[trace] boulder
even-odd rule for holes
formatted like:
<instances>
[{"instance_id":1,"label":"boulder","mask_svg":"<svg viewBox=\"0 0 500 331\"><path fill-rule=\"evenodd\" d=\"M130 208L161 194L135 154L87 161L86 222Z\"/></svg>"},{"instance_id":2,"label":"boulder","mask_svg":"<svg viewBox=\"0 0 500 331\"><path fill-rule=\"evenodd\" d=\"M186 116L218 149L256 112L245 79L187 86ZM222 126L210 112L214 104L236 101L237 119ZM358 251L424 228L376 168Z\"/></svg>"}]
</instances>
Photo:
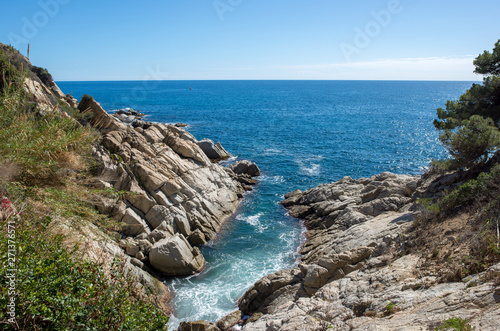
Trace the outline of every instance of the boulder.
<instances>
[{"instance_id":1,"label":"boulder","mask_svg":"<svg viewBox=\"0 0 500 331\"><path fill-rule=\"evenodd\" d=\"M152 266L166 276L181 275L191 275L200 271L203 269L205 261L202 255L198 251L193 249L184 236L180 234L176 234L170 238L165 238L154 244L150 251L149 256L150 262Z\"/></svg>"},{"instance_id":2,"label":"boulder","mask_svg":"<svg viewBox=\"0 0 500 331\"><path fill-rule=\"evenodd\" d=\"M164 206L160 205L154 205L149 211L146 215L146 219L153 229L155 229L164 221L169 225L173 226L174 222L174 218L172 214L168 208Z\"/></svg>"},{"instance_id":3,"label":"boulder","mask_svg":"<svg viewBox=\"0 0 500 331\"><path fill-rule=\"evenodd\" d=\"M126 235L135 236L140 234L144 232L149 233L150 231L148 226L144 220L131 208L127 208L123 217L121 220L124 224L121 232Z\"/></svg>"},{"instance_id":4,"label":"boulder","mask_svg":"<svg viewBox=\"0 0 500 331\"><path fill-rule=\"evenodd\" d=\"M250 161L246 160L240 160L242 161L238 161L229 167L236 174L246 174L251 176L252 177L256 177L261 175L261 171L260 170L256 164Z\"/></svg>"},{"instance_id":5,"label":"boulder","mask_svg":"<svg viewBox=\"0 0 500 331\"><path fill-rule=\"evenodd\" d=\"M206 321L194 321L192 322L181 322L179 327L178 327L177 331L220 331L220 329L215 325Z\"/></svg>"},{"instance_id":6,"label":"boulder","mask_svg":"<svg viewBox=\"0 0 500 331\"><path fill-rule=\"evenodd\" d=\"M221 319L216 323L216 325L220 330L225 331L236 325L242 319L243 315L241 311L237 310Z\"/></svg>"},{"instance_id":7,"label":"boulder","mask_svg":"<svg viewBox=\"0 0 500 331\"><path fill-rule=\"evenodd\" d=\"M222 160L226 159L230 157L229 153L224 149L222 145L218 141L215 145L212 140L208 139L205 138L198 142L197 143L197 144L209 159L214 160Z\"/></svg>"},{"instance_id":8,"label":"boulder","mask_svg":"<svg viewBox=\"0 0 500 331\"><path fill-rule=\"evenodd\" d=\"M78 107L78 100L75 98L70 94L66 94L66 97L65 95L64 99L71 107L76 108Z\"/></svg>"},{"instance_id":9,"label":"boulder","mask_svg":"<svg viewBox=\"0 0 500 331\"><path fill-rule=\"evenodd\" d=\"M207 241L205 236L201 231L200 229L197 229L191 233L187 239L192 246L199 246L204 245Z\"/></svg>"}]
</instances>

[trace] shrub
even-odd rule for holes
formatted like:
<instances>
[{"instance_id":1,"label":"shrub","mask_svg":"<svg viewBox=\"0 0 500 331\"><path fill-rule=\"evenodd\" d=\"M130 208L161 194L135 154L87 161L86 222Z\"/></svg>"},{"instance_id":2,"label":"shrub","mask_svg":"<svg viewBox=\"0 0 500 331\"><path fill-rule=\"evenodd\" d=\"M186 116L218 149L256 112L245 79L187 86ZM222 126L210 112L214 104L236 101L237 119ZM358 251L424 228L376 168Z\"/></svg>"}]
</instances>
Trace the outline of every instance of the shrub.
<instances>
[{"instance_id":1,"label":"shrub","mask_svg":"<svg viewBox=\"0 0 500 331\"><path fill-rule=\"evenodd\" d=\"M496 165L487 173L484 172L479 175L477 179L470 180L448 194L440 201L439 206L441 210L446 212L463 205L469 205L477 201L488 201L490 204L495 202L497 197L496 192L498 193L500 176L500 165ZM481 207L489 207L484 205Z\"/></svg>"},{"instance_id":2,"label":"shrub","mask_svg":"<svg viewBox=\"0 0 500 331\"><path fill-rule=\"evenodd\" d=\"M51 219L36 219L21 215L15 216L16 228L17 269L16 278L16 327L8 323L7 306L9 298L7 287L2 286L0 290L0 329L37 330L165 330L168 317L151 303L134 299L134 283L125 275L123 267L118 263L113 265L107 276L102 266L90 261L79 261L74 258L76 247L70 252L63 245L61 236L47 235L45 228ZM7 241L3 231L0 244L0 254L2 261L7 261ZM0 283L7 284L6 267L3 263L0 267Z\"/></svg>"},{"instance_id":3,"label":"shrub","mask_svg":"<svg viewBox=\"0 0 500 331\"><path fill-rule=\"evenodd\" d=\"M386 315L391 315L395 313L396 309L396 307L397 305L391 302L390 302L386 305L385 309L386 309L385 311Z\"/></svg>"},{"instance_id":4,"label":"shrub","mask_svg":"<svg viewBox=\"0 0 500 331\"><path fill-rule=\"evenodd\" d=\"M439 138L449 152L453 159L453 165L459 168L466 167L471 167L479 161L487 161L489 154L500 147L500 132L494 125L493 121L482 117L478 115L472 115L469 120L464 121L464 125L455 132L447 129Z\"/></svg>"}]
</instances>

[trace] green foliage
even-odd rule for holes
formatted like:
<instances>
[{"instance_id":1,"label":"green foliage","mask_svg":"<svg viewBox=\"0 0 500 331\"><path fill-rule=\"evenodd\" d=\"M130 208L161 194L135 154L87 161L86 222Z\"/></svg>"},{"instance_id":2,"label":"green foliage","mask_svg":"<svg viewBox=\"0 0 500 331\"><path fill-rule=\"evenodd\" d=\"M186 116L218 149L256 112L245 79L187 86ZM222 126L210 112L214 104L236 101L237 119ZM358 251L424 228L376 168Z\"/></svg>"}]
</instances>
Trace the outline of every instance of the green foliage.
<instances>
[{"instance_id":1,"label":"green foliage","mask_svg":"<svg viewBox=\"0 0 500 331\"><path fill-rule=\"evenodd\" d=\"M442 325L435 329L436 330L443 330L451 328L452 329L459 331L472 331L473 329L468 323L467 325L467 321L468 320L455 317L454 317L445 321Z\"/></svg>"},{"instance_id":2,"label":"green foliage","mask_svg":"<svg viewBox=\"0 0 500 331\"><path fill-rule=\"evenodd\" d=\"M390 302L386 305L385 310L386 308L386 314L391 315L395 313L396 307L397 305L391 302Z\"/></svg>"},{"instance_id":3,"label":"green foliage","mask_svg":"<svg viewBox=\"0 0 500 331\"><path fill-rule=\"evenodd\" d=\"M16 230L17 265L16 282L16 320L19 325L15 329L24 330L166 330L167 316L152 304L134 299L134 285L132 280L125 275L123 267L116 262L106 274L102 265L87 261L78 261L73 258L75 251L69 252L62 244L63 237L47 235L45 228L50 219L45 220L33 219L22 215L15 216ZM14 329L13 325L9 324L6 307L10 298L7 287L1 286L0 291L0 329L5 330ZM2 261L7 261L8 254L6 232L2 232L0 246L0 254ZM0 267L0 283L7 284L7 268L3 263Z\"/></svg>"},{"instance_id":4,"label":"green foliage","mask_svg":"<svg viewBox=\"0 0 500 331\"><path fill-rule=\"evenodd\" d=\"M54 110L41 116L22 87L23 80L30 75L28 61L11 47L0 44L0 193L15 197L20 213L6 216L4 210L0 210L0 226L6 230L15 223L15 237L7 238L8 231L0 231L0 330L165 330L168 319L154 295L145 293L132 278L128 276L124 266L118 263L109 266L85 260L76 247L71 250L62 242L66 239L46 231L53 217L64 219L75 229L84 222L93 222L109 230L104 222L110 218L98 214L92 202L104 196L119 197L124 193L113 190L95 190L87 187L88 163L92 144L97 137L90 129L82 127L74 119L61 116ZM7 304L10 299L9 287L4 286L7 282L7 270L12 268L7 262L15 245L16 290L14 295L16 303L16 326L8 323ZM48 73L42 69L39 74L48 78Z\"/></svg>"},{"instance_id":5,"label":"green foliage","mask_svg":"<svg viewBox=\"0 0 500 331\"><path fill-rule=\"evenodd\" d=\"M10 46L0 44L0 91L5 90L9 90L15 88L19 88L22 82L22 78L28 74L29 66L28 62L24 58L17 50Z\"/></svg>"},{"instance_id":6,"label":"green foliage","mask_svg":"<svg viewBox=\"0 0 500 331\"><path fill-rule=\"evenodd\" d=\"M440 140L453 158L453 165L460 168L465 167L470 167L480 161L485 162L488 158L488 154L500 148L500 131L494 126L493 121L489 118L484 118L477 115L472 115L469 120L464 120L461 127L455 132L447 130L440 136Z\"/></svg>"},{"instance_id":7,"label":"green foliage","mask_svg":"<svg viewBox=\"0 0 500 331\"><path fill-rule=\"evenodd\" d=\"M481 74L487 74L499 76L500 74L500 40L495 43L495 46L492 52L486 51L475 59L474 64L476 67L475 72Z\"/></svg>"},{"instance_id":8,"label":"green foliage","mask_svg":"<svg viewBox=\"0 0 500 331\"><path fill-rule=\"evenodd\" d=\"M456 101L447 101L445 110L441 108L437 109L437 118L433 123L438 130L445 130L440 139L453 157L453 163L446 164L453 169L472 166L476 163L487 159L490 152L497 150L500 144L498 128L500 123L500 39L496 44L492 53L486 51L477 57L474 63L476 67L475 72L480 74L489 75L483 79L483 85L475 84Z\"/></svg>"},{"instance_id":9,"label":"green foliage","mask_svg":"<svg viewBox=\"0 0 500 331\"><path fill-rule=\"evenodd\" d=\"M450 130L460 126L473 115L478 115L487 118L491 118L496 126L499 126L500 116L500 77L494 76L483 79L483 84L475 84L460 97L458 101L447 101L445 111L441 108L437 109L437 115L438 119L434 121L435 127L440 130Z\"/></svg>"},{"instance_id":10,"label":"green foliage","mask_svg":"<svg viewBox=\"0 0 500 331\"><path fill-rule=\"evenodd\" d=\"M452 159L431 159L431 169L438 172L444 172L449 171L453 169L457 169L456 162Z\"/></svg>"},{"instance_id":11,"label":"green foliage","mask_svg":"<svg viewBox=\"0 0 500 331\"><path fill-rule=\"evenodd\" d=\"M492 168L490 172L480 174L477 179L470 180L448 194L440 201L439 206L442 212L446 212L450 211L459 206L471 205L475 202L480 202L486 209L489 206L481 203L484 201L488 201L493 202L497 200L498 187L500 184L500 165L497 165Z\"/></svg>"},{"instance_id":12,"label":"green foliage","mask_svg":"<svg viewBox=\"0 0 500 331\"><path fill-rule=\"evenodd\" d=\"M440 212L440 209L439 204L435 203L433 203L432 199L428 198L418 199L417 203L421 204L424 208L426 210L431 213L436 214Z\"/></svg>"},{"instance_id":13,"label":"green foliage","mask_svg":"<svg viewBox=\"0 0 500 331\"><path fill-rule=\"evenodd\" d=\"M51 75L48 71L47 69L35 66L31 66L31 71L41 80L43 84L50 87L50 83L53 82L53 79Z\"/></svg>"}]
</instances>

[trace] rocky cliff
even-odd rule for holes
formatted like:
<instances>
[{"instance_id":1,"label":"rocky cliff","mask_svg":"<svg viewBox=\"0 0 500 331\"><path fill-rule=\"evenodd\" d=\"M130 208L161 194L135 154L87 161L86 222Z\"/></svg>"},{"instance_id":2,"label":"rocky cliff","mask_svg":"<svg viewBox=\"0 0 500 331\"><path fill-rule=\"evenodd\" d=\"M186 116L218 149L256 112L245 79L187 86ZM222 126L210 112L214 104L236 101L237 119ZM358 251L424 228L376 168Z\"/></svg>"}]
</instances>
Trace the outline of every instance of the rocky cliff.
<instances>
[{"instance_id":1,"label":"rocky cliff","mask_svg":"<svg viewBox=\"0 0 500 331\"><path fill-rule=\"evenodd\" d=\"M94 154L102 167L94 183L100 187L110 187L127 192L123 201L103 200L98 206L99 210L124 224L121 231L125 237L119 243L126 253L133 257L136 264L141 266L145 263L165 276L189 275L200 271L204 265L204 259L197 247L213 239L219 231L223 223L236 209L245 190L243 185L235 179L236 174L229 168L224 168L210 159L200 147L196 139L185 130L174 125L151 123L138 119L130 121L124 120L134 115L123 112L114 116L107 114L97 102L87 95L79 104L80 112L92 112L91 124L102 132L102 143L94 147Z\"/></svg>"}]
</instances>

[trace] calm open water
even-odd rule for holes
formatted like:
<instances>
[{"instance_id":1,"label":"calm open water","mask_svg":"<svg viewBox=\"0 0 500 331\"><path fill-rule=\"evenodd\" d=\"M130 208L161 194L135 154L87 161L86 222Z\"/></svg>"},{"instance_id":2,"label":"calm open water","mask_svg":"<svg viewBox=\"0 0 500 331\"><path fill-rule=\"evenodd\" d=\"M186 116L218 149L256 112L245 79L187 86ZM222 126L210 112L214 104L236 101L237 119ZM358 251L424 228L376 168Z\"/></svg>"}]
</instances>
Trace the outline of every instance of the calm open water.
<instances>
[{"instance_id":1,"label":"calm open water","mask_svg":"<svg viewBox=\"0 0 500 331\"><path fill-rule=\"evenodd\" d=\"M201 249L208 263L203 273L192 277L171 279L167 282L175 294L173 302L175 313L170 323L174 329L180 321L205 319L213 322L236 309L236 301L252 284L266 274L294 266L298 257L297 250L304 237L304 229L298 221L286 215L286 211L278 204L284 194L295 189L306 189L347 176L355 178L370 176L385 171L406 174L420 174L431 159L446 156L432 123L437 107L444 107L446 100L456 99L470 87L473 82L367 81L142 81L122 82L58 82L61 89L79 99L83 94L91 94L108 111L129 107L147 113L147 120L171 123L183 122L189 124L188 130L198 139L207 138L220 142L234 157L256 161L263 173L255 191L247 195L239 211L217 238Z\"/></svg>"}]
</instances>

